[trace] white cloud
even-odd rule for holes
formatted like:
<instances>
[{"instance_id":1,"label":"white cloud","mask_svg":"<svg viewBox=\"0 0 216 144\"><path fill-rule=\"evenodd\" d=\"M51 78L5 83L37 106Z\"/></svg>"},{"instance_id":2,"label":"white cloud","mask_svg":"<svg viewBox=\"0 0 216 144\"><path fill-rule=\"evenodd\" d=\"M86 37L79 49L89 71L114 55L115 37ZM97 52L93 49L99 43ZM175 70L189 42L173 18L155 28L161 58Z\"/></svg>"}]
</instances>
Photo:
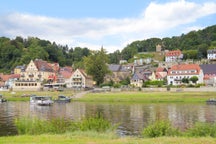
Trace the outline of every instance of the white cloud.
<instances>
[{"instance_id":1,"label":"white cloud","mask_svg":"<svg viewBox=\"0 0 216 144\"><path fill-rule=\"evenodd\" d=\"M102 19L91 18L81 19L64 19L35 15L19 13L12 13L8 15L0 16L0 34L4 36L14 37L17 36L21 36L25 37L30 36L35 36L43 39L47 39L62 44L67 44L70 46L82 46L87 47L91 49L100 49L102 44L105 42L107 51L112 52L118 49L122 49L126 43L131 42L131 40L135 40L147 38L158 35L178 26L186 24L194 23L198 19L212 14L216 14L216 2L207 2L200 4L192 2L188 2L184 0L180 0L178 1L173 1L165 3L161 3L151 2L148 6L143 12L143 13L134 18L110 19L106 18Z\"/></svg>"}]
</instances>

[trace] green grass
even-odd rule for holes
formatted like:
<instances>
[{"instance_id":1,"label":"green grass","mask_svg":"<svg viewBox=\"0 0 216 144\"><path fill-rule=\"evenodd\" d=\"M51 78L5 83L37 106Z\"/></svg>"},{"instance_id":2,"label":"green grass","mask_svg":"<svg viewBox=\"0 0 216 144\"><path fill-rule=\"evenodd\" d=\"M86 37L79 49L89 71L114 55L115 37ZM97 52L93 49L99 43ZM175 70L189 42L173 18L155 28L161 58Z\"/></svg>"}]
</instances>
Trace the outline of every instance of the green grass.
<instances>
[{"instance_id":1,"label":"green grass","mask_svg":"<svg viewBox=\"0 0 216 144\"><path fill-rule=\"evenodd\" d=\"M33 94L35 94L41 96L52 96L53 99L57 99L58 95L73 96L74 92L72 91L65 91L61 92L55 91L19 91L13 92L7 91L3 91L1 92L0 93L1 94L2 94L4 98L5 98L9 101L29 101L29 96Z\"/></svg>"},{"instance_id":2,"label":"green grass","mask_svg":"<svg viewBox=\"0 0 216 144\"><path fill-rule=\"evenodd\" d=\"M103 102L141 102L148 103L173 102L204 102L210 98L216 98L216 92L121 92L113 93L109 92L107 93L90 93L84 96L83 98L79 99L79 101L84 101Z\"/></svg>"},{"instance_id":3,"label":"green grass","mask_svg":"<svg viewBox=\"0 0 216 144\"><path fill-rule=\"evenodd\" d=\"M206 137L191 138L187 137L168 137L148 138L127 137L125 137L121 138L112 133L101 133L93 132L89 131L91 132L78 132L62 134L51 134L33 135L35 136L29 135L25 135L4 137L0 137L0 143L5 144L216 144L216 138Z\"/></svg>"}]
</instances>

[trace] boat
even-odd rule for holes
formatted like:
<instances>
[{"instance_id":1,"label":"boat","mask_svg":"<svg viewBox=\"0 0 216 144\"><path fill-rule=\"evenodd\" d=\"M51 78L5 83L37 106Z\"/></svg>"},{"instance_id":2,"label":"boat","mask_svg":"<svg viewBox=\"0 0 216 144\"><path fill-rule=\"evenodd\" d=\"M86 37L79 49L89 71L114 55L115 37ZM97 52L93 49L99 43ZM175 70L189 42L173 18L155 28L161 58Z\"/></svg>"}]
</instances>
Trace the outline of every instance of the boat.
<instances>
[{"instance_id":1,"label":"boat","mask_svg":"<svg viewBox=\"0 0 216 144\"><path fill-rule=\"evenodd\" d=\"M212 106L212 104L216 105L216 99L214 98L212 98L208 100L207 99L206 104L211 104Z\"/></svg>"},{"instance_id":2,"label":"boat","mask_svg":"<svg viewBox=\"0 0 216 144\"><path fill-rule=\"evenodd\" d=\"M52 97L48 96L43 96L31 95L30 98L30 102L31 104L35 104L41 106L49 106L53 104L53 102Z\"/></svg>"},{"instance_id":3,"label":"boat","mask_svg":"<svg viewBox=\"0 0 216 144\"><path fill-rule=\"evenodd\" d=\"M3 99L3 95L1 93L0 96L0 103L4 102L8 102L7 101L4 97Z\"/></svg>"},{"instance_id":4,"label":"boat","mask_svg":"<svg viewBox=\"0 0 216 144\"><path fill-rule=\"evenodd\" d=\"M54 100L55 102L60 103L67 103L71 101L71 98L63 95L59 95L58 98L59 99Z\"/></svg>"}]
</instances>

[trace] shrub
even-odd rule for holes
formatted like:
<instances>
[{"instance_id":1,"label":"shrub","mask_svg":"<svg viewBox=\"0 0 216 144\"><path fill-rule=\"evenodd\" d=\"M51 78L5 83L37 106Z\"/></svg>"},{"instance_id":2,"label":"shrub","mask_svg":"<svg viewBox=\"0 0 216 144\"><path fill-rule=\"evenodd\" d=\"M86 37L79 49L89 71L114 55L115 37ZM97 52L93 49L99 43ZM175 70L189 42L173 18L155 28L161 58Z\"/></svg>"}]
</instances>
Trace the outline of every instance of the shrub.
<instances>
[{"instance_id":1,"label":"shrub","mask_svg":"<svg viewBox=\"0 0 216 144\"><path fill-rule=\"evenodd\" d=\"M177 129L172 127L170 123L171 122L165 121L158 121L153 124L151 124L145 128L144 129L142 132L142 136L145 137L154 137L169 136L176 136L180 135L180 131Z\"/></svg>"},{"instance_id":2,"label":"shrub","mask_svg":"<svg viewBox=\"0 0 216 144\"><path fill-rule=\"evenodd\" d=\"M189 129L185 132L187 136L198 137L206 137L204 136L216 137L216 124L212 124L208 123L197 122L193 127Z\"/></svg>"},{"instance_id":3,"label":"shrub","mask_svg":"<svg viewBox=\"0 0 216 144\"><path fill-rule=\"evenodd\" d=\"M102 117L102 115L101 117L99 113L96 117L92 117L84 119L79 123L79 129L82 131L92 131L103 132L112 128L112 126L110 122Z\"/></svg>"}]
</instances>

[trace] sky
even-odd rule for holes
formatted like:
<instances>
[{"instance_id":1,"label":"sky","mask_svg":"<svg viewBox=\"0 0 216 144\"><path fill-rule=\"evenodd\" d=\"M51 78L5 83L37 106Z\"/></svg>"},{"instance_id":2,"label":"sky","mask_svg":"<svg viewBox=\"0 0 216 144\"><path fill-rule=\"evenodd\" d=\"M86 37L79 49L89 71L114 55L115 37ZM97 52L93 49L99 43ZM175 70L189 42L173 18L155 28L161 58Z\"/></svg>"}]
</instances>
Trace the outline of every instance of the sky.
<instances>
[{"instance_id":1,"label":"sky","mask_svg":"<svg viewBox=\"0 0 216 144\"><path fill-rule=\"evenodd\" d=\"M100 0L12 0L0 0L0 36L8 37L12 39L16 38L16 36L20 36L24 38L32 37L36 37L63 45L67 45L72 48L77 47L86 47L92 50L98 50L103 46L109 54L117 50L121 50L133 41L146 39L155 37L160 38L178 36L185 34L193 30L199 30L216 24L216 0L133 0L108 0L104 1Z\"/></svg>"}]
</instances>

